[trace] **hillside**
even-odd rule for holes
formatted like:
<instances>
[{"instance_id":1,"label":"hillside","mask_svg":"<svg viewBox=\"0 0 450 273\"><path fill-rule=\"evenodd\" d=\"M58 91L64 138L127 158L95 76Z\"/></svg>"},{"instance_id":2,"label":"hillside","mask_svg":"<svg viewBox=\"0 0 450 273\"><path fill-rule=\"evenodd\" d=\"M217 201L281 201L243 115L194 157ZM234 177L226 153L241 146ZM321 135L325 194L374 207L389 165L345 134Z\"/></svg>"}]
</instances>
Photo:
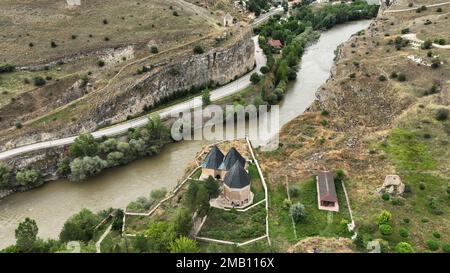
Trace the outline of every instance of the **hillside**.
<instances>
[{"instance_id":1,"label":"hillside","mask_svg":"<svg viewBox=\"0 0 450 273\"><path fill-rule=\"evenodd\" d=\"M360 242L366 243L373 239L381 239L385 251L394 251L398 242L409 242L417 252L431 251L430 240L441 246L450 242L450 199L448 194L450 185L449 137L450 131L448 90L450 86L450 50L434 46L427 49L421 49L401 38L402 33L417 34L419 39L446 40L442 44L449 42L450 5L416 10L428 1L414 1L414 10L382 14L368 29L353 36L338 52L332 78L319 90L317 100L308 112L292 121L283 128L280 138L281 145L277 151L261 154L261 161L274 190L287 181L290 185L305 185L318 169L343 169L346 175L346 181ZM376 190L382 185L386 175L398 174L407 187L403 196L381 196ZM383 208L391 213L392 234L381 234L374 220ZM390 10L405 9L405 1L396 1ZM417 63L420 57L422 64Z\"/></svg>"}]
</instances>

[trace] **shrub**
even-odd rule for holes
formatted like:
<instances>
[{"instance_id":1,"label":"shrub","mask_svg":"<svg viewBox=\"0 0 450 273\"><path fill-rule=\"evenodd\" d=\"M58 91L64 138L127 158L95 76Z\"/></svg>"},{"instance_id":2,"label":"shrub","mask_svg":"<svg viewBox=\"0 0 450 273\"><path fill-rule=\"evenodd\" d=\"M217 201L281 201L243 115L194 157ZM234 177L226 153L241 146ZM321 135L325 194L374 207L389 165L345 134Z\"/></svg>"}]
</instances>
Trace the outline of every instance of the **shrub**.
<instances>
[{"instance_id":1,"label":"shrub","mask_svg":"<svg viewBox=\"0 0 450 273\"><path fill-rule=\"evenodd\" d=\"M32 187L41 185L43 182L40 174L37 170L31 169L27 170L17 172L16 177L17 182L22 186Z\"/></svg>"},{"instance_id":2,"label":"shrub","mask_svg":"<svg viewBox=\"0 0 450 273\"><path fill-rule=\"evenodd\" d=\"M406 75L402 73L399 73L397 78L398 80L398 81L402 82L406 81Z\"/></svg>"},{"instance_id":3,"label":"shrub","mask_svg":"<svg viewBox=\"0 0 450 273\"><path fill-rule=\"evenodd\" d=\"M102 23L103 21L103 24L107 25L105 24L108 24L108 20L107 19L103 19Z\"/></svg>"},{"instance_id":4,"label":"shrub","mask_svg":"<svg viewBox=\"0 0 450 273\"><path fill-rule=\"evenodd\" d=\"M99 60L98 59L97 64L99 67L104 67L105 65L105 61L101 60Z\"/></svg>"},{"instance_id":5,"label":"shrub","mask_svg":"<svg viewBox=\"0 0 450 273\"><path fill-rule=\"evenodd\" d=\"M420 182L419 183L419 189L421 190L425 190L426 186L424 182L422 181Z\"/></svg>"},{"instance_id":6,"label":"shrub","mask_svg":"<svg viewBox=\"0 0 450 273\"><path fill-rule=\"evenodd\" d=\"M448 119L449 114L449 110L444 108L439 108L441 109L438 109L435 115L436 120L440 121L444 121Z\"/></svg>"},{"instance_id":7,"label":"shrub","mask_svg":"<svg viewBox=\"0 0 450 273\"><path fill-rule=\"evenodd\" d=\"M207 88L202 91L202 102L204 106L209 106L207 105L211 104L211 97L210 92L208 88Z\"/></svg>"},{"instance_id":8,"label":"shrub","mask_svg":"<svg viewBox=\"0 0 450 273\"><path fill-rule=\"evenodd\" d=\"M155 54L159 52L158 48L156 46L152 46L150 50L151 53Z\"/></svg>"},{"instance_id":9,"label":"shrub","mask_svg":"<svg viewBox=\"0 0 450 273\"><path fill-rule=\"evenodd\" d=\"M300 192L299 188L294 186L295 187L290 187L289 189L289 193L290 197L298 197L300 193Z\"/></svg>"},{"instance_id":10,"label":"shrub","mask_svg":"<svg viewBox=\"0 0 450 273\"><path fill-rule=\"evenodd\" d=\"M15 66L8 64L3 64L5 65L0 65L0 74L3 73L7 73L14 72L15 70Z\"/></svg>"},{"instance_id":11,"label":"shrub","mask_svg":"<svg viewBox=\"0 0 450 273\"><path fill-rule=\"evenodd\" d=\"M399 235L404 238L407 238L409 235L409 233L407 229L405 228L400 228L399 231Z\"/></svg>"},{"instance_id":12,"label":"shrub","mask_svg":"<svg viewBox=\"0 0 450 273\"><path fill-rule=\"evenodd\" d=\"M450 253L450 244L447 243L442 245L442 249L444 253Z\"/></svg>"},{"instance_id":13,"label":"shrub","mask_svg":"<svg viewBox=\"0 0 450 273\"><path fill-rule=\"evenodd\" d=\"M95 226L101 221L100 217L96 215L87 209L82 209L80 212L74 215L67 220L64 224L59 236L59 239L63 242L75 241L79 241L88 242L93 238Z\"/></svg>"},{"instance_id":14,"label":"shrub","mask_svg":"<svg viewBox=\"0 0 450 273\"><path fill-rule=\"evenodd\" d=\"M151 198L156 201L157 200L159 201L165 197L167 193L167 189L165 188L159 188L161 189L156 189L151 191L150 195L150 199Z\"/></svg>"},{"instance_id":15,"label":"shrub","mask_svg":"<svg viewBox=\"0 0 450 273\"><path fill-rule=\"evenodd\" d=\"M15 125L16 130L17 129L21 129L23 126L21 122L16 122Z\"/></svg>"},{"instance_id":16,"label":"shrub","mask_svg":"<svg viewBox=\"0 0 450 273\"><path fill-rule=\"evenodd\" d=\"M73 181L80 181L84 180L89 177L99 173L108 166L107 161L103 160L98 156L92 157L86 156L82 158L77 158L73 160L70 164L70 172L69 179Z\"/></svg>"},{"instance_id":17,"label":"shrub","mask_svg":"<svg viewBox=\"0 0 450 273\"><path fill-rule=\"evenodd\" d=\"M96 156L99 150L99 145L91 134L82 134L76 138L74 142L69 148L69 155L72 159L80 157L89 156Z\"/></svg>"},{"instance_id":18,"label":"shrub","mask_svg":"<svg viewBox=\"0 0 450 273\"><path fill-rule=\"evenodd\" d=\"M410 32L409 28L405 28L401 30L401 34L408 34Z\"/></svg>"},{"instance_id":19,"label":"shrub","mask_svg":"<svg viewBox=\"0 0 450 273\"><path fill-rule=\"evenodd\" d=\"M401 242L396 245L395 250L398 253L414 253L414 250L410 244L405 242Z\"/></svg>"},{"instance_id":20,"label":"shrub","mask_svg":"<svg viewBox=\"0 0 450 273\"><path fill-rule=\"evenodd\" d=\"M403 222L406 224L408 224L412 221L408 218L404 218L406 219L403 219Z\"/></svg>"},{"instance_id":21,"label":"shrub","mask_svg":"<svg viewBox=\"0 0 450 273\"><path fill-rule=\"evenodd\" d=\"M384 75L380 75L379 77L379 81L386 81L386 77Z\"/></svg>"},{"instance_id":22,"label":"shrub","mask_svg":"<svg viewBox=\"0 0 450 273\"><path fill-rule=\"evenodd\" d=\"M384 201L388 201L390 199L390 195L387 193L383 193L381 196L381 197Z\"/></svg>"},{"instance_id":23,"label":"shrub","mask_svg":"<svg viewBox=\"0 0 450 273\"><path fill-rule=\"evenodd\" d=\"M40 86L44 86L46 84L46 80L42 77L41 76L37 76L33 78L33 81L34 85L39 87Z\"/></svg>"},{"instance_id":24,"label":"shrub","mask_svg":"<svg viewBox=\"0 0 450 273\"><path fill-rule=\"evenodd\" d=\"M397 78L398 76L396 72L392 72L390 75L390 78Z\"/></svg>"},{"instance_id":25,"label":"shrub","mask_svg":"<svg viewBox=\"0 0 450 273\"><path fill-rule=\"evenodd\" d=\"M428 240L425 242L428 249L432 251L435 251L439 249L439 245L436 241L432 240Z\"/></svg>"},{"instance_id":26,"label":"shrub","mask_svg":"<svg viewBox=\"0 0 450 273\"><path fill-rule=\"evenodd\" d=\"M428 39L429 40L424 41L424 42L421 47L423 49L430 49L432 46L432 41Z\"/></svg>"},{"instance_id":27,"label":"shrub","mask_svg":"<svg viewBox=\"0 0 450 273\"><path fill-rule=\"evenodd\" d=\"M379 226L379 230L381 234L387 236L392 234L393 232L393 228L388 224L382 224Z\"/></svg>"},{"instance_id":28,"label":"shrub","mask_svg":"<svg viewBox=\"0 0 450 273\"><path fill-rule=\"evenodd\" d=\"M2 163L0 163L0 188L4 188L8 186L9 186L11 175L11 171L9 167Z\"/></svg>"},{"instance_id":29,"label":"shrub","mask_svg":"<svg viewBox=\"0 0 450 273\"><path fill-rule=\"evenodd\" d=\"M290 216L294 219L295 222L298 222L302 220L305 216L305 207L303 204L299 203L295 203L290 207L289 212Z\"/></svg>"},{"instance_id":30,"label":"shrub","mask_svg":"<svg viewBox=\"0 0 450 273\"><path fill-rule=\"evenodd\" d=\"M261 79L258 73L257 74L256 72L252 74L250 78L250 81L254 84L260 83L259 82Z\"/></svg>"},{"instance_id":31,"label":"shrub","mask_svg":"<svg viewBox=\"0 0 450 273\"><path fill-rule=\"evenodd\" d=\"M179 16L178 12L177 11L173 11L172 15L173 13L173 16Z\"/></svg>"},{"instance_id":32,"label":"shrub","mask_svg":"<svg viewBox=\"0 0 450 273\"><path fill-rule=\"evenodd\" d=\"M440 59L438 58L433 58L433 60L431 62L431 67L434 69L436 69L440 67L441 63Z\"/></svg>"},{"instance_id":33,"label":"shrub","mask_svg":"<svg viewBox=\"0 0 450 273\"><path fill-rule=\"evenodd\" d=\"M204 49L199 45L196 45L193 50L194 54L202 54L204 53Z\"/></svg>"},{"instance_id":34,"label":"shrub","mask_svg":"<svg viewBox=\"0 0 450 273\"><path fill-rule=\"evenodd\" d=\"M435 239L440 239L441 238L441 234L440 233L435 231L435 232L432 233L433 237L437 238Z\"/></svg>"},{"instance_id":35,"label":"shrub","mask_svg":"<svg viewBox=\"0 0 450 273\"><path fill-rule=\"evenodd\" d=\"M385 210L382 210L376 217L376 221L377 225L389 224L391 218L392 217L390 212Z\"/></svg>"},{"instance_id":36,"label":"shrub","mask_svg":"<svg viewBox=\"0 0 450 273\"><path fill-rule=\"evenodd\" d=\"M326 116L330 115L328 114L330 113L326 110L322 110L321 113L321 115Z\"/></svg>"},{"instance_id":37,"label":"shrub","mask_svg":"<svg viewBox=\"0 0 450 273\"><path fill-rule=\"evenodd\" d=\"M439 7L439 9L438 7L436 11L438 12L442 12L443 11L442 8Z\"/></svg>"},{"instance_id":38,"label":"shrub","mask_svg":"<svg viewBox=\"0 0 450 273\"><path fill-rule=\"evenodd\" d=\"M262 66L260 70L261 73L263 74L267 74L270 70L267 66Z\"/></svg>"},{"instance_id":39,"label":"shrub","mask_svg":"<svg viewBox=\"0 0 450 273\"><path fill-rule=\"evenodd\" d=\"M58 46L55 41L51 41L51 46L52 48L56 48Z\"/></svg>"}]
</instances>

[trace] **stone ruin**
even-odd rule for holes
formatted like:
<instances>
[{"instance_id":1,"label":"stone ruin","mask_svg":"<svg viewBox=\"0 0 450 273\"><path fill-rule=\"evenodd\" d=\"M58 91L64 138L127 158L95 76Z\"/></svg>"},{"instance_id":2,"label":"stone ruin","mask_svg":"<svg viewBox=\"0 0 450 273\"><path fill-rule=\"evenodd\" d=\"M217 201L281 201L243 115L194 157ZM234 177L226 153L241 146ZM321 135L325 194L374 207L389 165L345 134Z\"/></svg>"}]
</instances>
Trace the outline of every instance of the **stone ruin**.
<instances>
[{"instance_id":1,"label":"stone ruin","mask_svg":"<svg viewBox=\"0 0 450 273\"><path fill-rule=\"evenodd\" d=\"M66 0L67 5L71 7L74 6L80 6L81 4L81 0Z\"/></svg>"},{"instance_id":2,"label":"stone ruin","mask_svg":"<svg viewBox=\"0 0 450 273\"><path fill-rule=\"evenodd\" d=\"M405 186L403 182L402 184L401 178L397 175L387 175L383 184L380 188L376 190L380 193L387 193L391 195L402 195L405 189Z\"/></svg>"}]
</instances>

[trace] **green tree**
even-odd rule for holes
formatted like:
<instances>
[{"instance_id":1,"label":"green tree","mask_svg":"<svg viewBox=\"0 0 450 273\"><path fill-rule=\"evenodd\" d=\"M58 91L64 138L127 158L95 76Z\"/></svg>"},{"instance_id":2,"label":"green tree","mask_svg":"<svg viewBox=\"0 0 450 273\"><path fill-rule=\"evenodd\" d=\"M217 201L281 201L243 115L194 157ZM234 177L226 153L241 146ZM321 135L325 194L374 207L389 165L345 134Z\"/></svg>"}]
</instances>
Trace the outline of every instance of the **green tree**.
<instances>
[{"instance_id":1,"label":"green tree","mask_svg":"<svg viewBox=\"0 0 450 273\"><path fill-rule=\"evenodd\" d=\"M118 209L115 214L112 224L112 230L115 230L120 232L121 234L123 223L124 211L122 209Z\"/></svg>"},{"instance_id":2,"label":"green tree","mask_svg":"<svg viewBox=\"0 0 450 273\"><path fill-rule=\"evenodd\" d=\"M187 236L192 228L193 224L192 219L192 215L187 209L181 208L182 209L178 209L172 221L172 227L175 234L175 236Z\"/></svg>"},{"instance_id":3,"label":"green tree","mask_svg":"<svg viewBox=\"0 0 450 273\"><path fill-rule=\"evenodd\" d=\"M91 157L97 155L98 153L98 144L94 138L91 134L81 134L80 136L76 138L74 142L69 148L69 156L72 158L82 157L87 156Z\"/></svg>"},{"instance_id":4,"label":"green tree","mask_svg":"<svg viewBox=\"0 0 450 273\"><path fill-rule=\"evenodd\" d=\"M40 173L36 170L32 169L28 169L30 170L18 171L16 174L16 179L18 183L22 186L33 187L41 185L43 182Z\"/></svg>"},{"instance_id":5,"label":"green tree","mask_svg":"<svg viewBox=\"0 0 450 273\"><path fill-rule=\"evenodd\" d=\"M82 209L80 212L74 215L67 220L64 224L59 236L59 238L62 242L75 241L79 241L88 242L93 238L95 226L101 221L100 217L96 215L87 209Z\"/></svg>"},{"instance_id":6,"label":"green tree","mask_svg":"<svg viewBox=\"0 0 450 273\"><path fill-rule=\"evenodd\" d=\"M172 253L198 253L199 249L196 241L190 239L186 237L183 236L176 239L175 240L175 241L171 243L169 249L171 254Z\"/></svg>"},{"instance_id":7,"label":"green tree","mask_svg":"<svg viewBox=\"0 0 450 273\"><path fill-rule=\"evenodd\" d=\"M392 234L393 232L393 228L388 224L382 224L380 225L379 226L379 230L381 234L387 236Z\"/></svg>"},{"instance_id":8,"label":"green tree","mask_svg":"<svg viewBox=\"0 0 450 273\"><path fill-rule=\"evenodd\" d=\"M376 216L376 222L378 226L389 223L391 218L391 213L389 211L383 210Z\"/></svg>"},{"instance_id":9,"label":"green tree","mask_svg":"<svg viewBox=\"0 0 450 273\"><path fill-rule=\"evenodd\" d=\"M291 206L290 205L289 212L290 216L293 217L294 221L297 222L301 221L305 216L305 207L303 204L299 203L296 203Z\"/></svg>"},{"instance_id":10,"label":"green tree","mask_svg":"<svg viewBox=\"0 0 450 273\"><path fill-rule=\"evenodd\" d=\"M196 45L193 50L194 53L197 54L203 54L204 52L203 46L202 48L200 45Z\"/></svg>"},{"instance_id":11,"label":"green tree","mask_svg":"<svg viewBox=\"0 0 450 273\"><path fill-rule=\"evenodd\" d=\"M202 91L202 102L204 106L206 106L210 104L211 102L211 97L210 92L208 88L207 88Z\"/></svg>"},{"instance_id":12,"label":"green tree","mask_svg":"<svg viewBox=\"0 0 450 273\"><path fill-rule=\"evenodd\" d=\"M24 221L20 223L15 231L16 245L18 249L22 252L32 252L34 248L37 238L38 231L38 227L35 221L34 220L27 217Z\"/></svg>"},{"instance_id":13,"label":"green tree","mask_svg":"<svg viewBox=\"0 0 450 273\"><path fill-rule=\"evenodd\" d=\"M143 253L148 252L149 250L149 245L147 240L144 234L138 234L132 241L133 248L138 252Z\"/></svg>"},{"instance_id":14,"label":"green tree","mask_svg":"<svg viewBox=\"0 0 450 273\"><path fill-rule=\"evenodd\" d=\"M117 140L113 138L110 138L102 142L99 146L99 151L106 154L116 151L116 149L118 142Z\"/></svg>"},{"instance_id":15,"label":"green tree","mask_svg":"<svg viewBox=\"0 0 450 273\"><path fill-rule=\"evenodd\" d=\"M163 187L164 188L156 189L155 189L150 192L150 198L153 200L158 201L164 198L167 194L167 189Z\"/></svg>"},{"instance_id":16,"label":"green tree","mask_svg":"<svg viewBox=\"0 0 450 273\"><path fill-rule=\"evenodd\" d=\"M9 167L2 163L0 163L0 188L5 188L9 186L10 184L11 171Z\"/></svg>"}]
</instances>

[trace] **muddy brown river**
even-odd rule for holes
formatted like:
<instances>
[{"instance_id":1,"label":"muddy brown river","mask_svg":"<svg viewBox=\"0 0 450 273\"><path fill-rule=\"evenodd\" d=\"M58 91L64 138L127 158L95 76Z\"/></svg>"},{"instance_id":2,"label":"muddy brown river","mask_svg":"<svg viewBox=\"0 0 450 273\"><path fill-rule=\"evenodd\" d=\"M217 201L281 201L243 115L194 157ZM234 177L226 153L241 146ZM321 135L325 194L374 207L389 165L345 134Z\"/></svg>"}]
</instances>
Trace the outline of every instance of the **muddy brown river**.
<instances>
[{"instance_id":1,"label":"muddy brown river","mask_svg":"<svg viewBox=\"0 0 450 273\"><path fill-rule=\"evenodd\" d=\"M14 194L0 201L0 249L15 243L14 231L18 224L26 217L35 219L39 227L39 238L57 238L63 224L67 218L85 208L96 211L111 207L123 208L130 202L141 196L147 196L151 190L163 187L170 189L174 187L183 174L187 165L207 142L203 141L186 141L167 145L159 155L137 161L128 165L108 170L79 184L65 180L61 180L48 183L42 187L26 192ZM314 100L316 91L330 76L330 70L333 64L334 52L338 45L346 41L353 34L368 27L371 21L365 20L341 25L323 33L318 41L309 47L303 57L297 80L290 85L284 100L280 105L280 124L283 125L304 112Z\"/></svg>"}]
</instances>

